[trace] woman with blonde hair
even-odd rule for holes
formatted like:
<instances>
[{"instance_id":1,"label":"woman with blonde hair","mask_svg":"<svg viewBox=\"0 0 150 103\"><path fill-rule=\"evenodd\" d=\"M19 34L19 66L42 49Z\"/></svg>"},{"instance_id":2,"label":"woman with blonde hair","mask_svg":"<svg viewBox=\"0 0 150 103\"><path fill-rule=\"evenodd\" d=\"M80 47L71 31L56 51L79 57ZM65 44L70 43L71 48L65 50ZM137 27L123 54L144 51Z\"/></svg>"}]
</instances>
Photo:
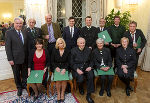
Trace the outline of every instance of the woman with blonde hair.
<instances>
[{"instance_id":1,"label":"woman with blonde hair","mask_svg":"<svg viewBox=\"0 0 150 103\"><path fill-rule=\"evenodd\" d=\"M134 70L136 69L134 69L136 65L136 53L134 49L128 46L129 42L129 39L125 37L124 36L121 40L121 45L122 45L121 47L117 49L116 54L116 59L117 69L117 73L119 78L126 86L126 95L129 96L130 96L130 92L131 88L130 85L130 81L133 79L134 75Z\"/></svg>"},{"instance_id":2,"label":"woman with blonde hair","mask_svg":"<svg viewBox=\"0 0 150 103\"><path fill-rule=\"evenodd\" d=\"M66 80L63 79L63 78L60 80L55 80L55 78L57 78L55 74L57 73L58 75L58 72L60 76L63 75L67 75L66 72L67 74L69 63L69 58L70 52L67 48L66 50L66 44L64 40L65 39L59 38L58 38L56 42L55 48L53 49L51 59L52 66L52 70L50 71L53 71L54 77L54 81L56 81L57 97L57 101L58 103L63 102L64 102L65 96L65 91L67 83Z\"/></svg>"}]
</instances>

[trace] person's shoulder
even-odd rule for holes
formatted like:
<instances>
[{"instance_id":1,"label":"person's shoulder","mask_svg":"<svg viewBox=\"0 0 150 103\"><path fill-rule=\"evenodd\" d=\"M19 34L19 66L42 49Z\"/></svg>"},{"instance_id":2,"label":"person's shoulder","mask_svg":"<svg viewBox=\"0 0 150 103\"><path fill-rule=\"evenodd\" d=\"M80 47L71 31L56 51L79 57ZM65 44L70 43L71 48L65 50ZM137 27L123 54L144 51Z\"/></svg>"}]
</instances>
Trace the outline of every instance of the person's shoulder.
<instances>
[{"instance_id":1,"label":"person's shoulder","mask_svg":"<svg viewBox=\"0 0 150 103\"><path fill-rule=\"evenodd\" d=\"M140 29L136 29L137 34L138 33L141 33L143 31Z\"/></svg>"},{"instance_id":2,"label":"person's shoulder","mask_svg":"<svg viewBox=\"0 0 150 103\"><path fill-rule=\"evenodd\" d=\"M42 28L47 26L46 22L45 24L41 25L41 29Z\"/></svg>"},{"instance_id":3,"label":"person's shoulder","mask_svg":"<svg viewBox=\"0 0 150 103\"><path fill-rule=\"evenodd\" d=\"M14 27L13 29L10 29L6 31L7 36L8 35L12 33L12 32L16 32L15 31Z\"/></svg>"},{"instance_id":4,"label":"person's shoulder","mask_svg":"<svg viewBox=\"0 0 150 103\"><path fill-rule=\"evenodd\" d=\"M110 49L105 47L103 47L104 50L108 52L110 52Z\"/></svg>"}]
</instances>

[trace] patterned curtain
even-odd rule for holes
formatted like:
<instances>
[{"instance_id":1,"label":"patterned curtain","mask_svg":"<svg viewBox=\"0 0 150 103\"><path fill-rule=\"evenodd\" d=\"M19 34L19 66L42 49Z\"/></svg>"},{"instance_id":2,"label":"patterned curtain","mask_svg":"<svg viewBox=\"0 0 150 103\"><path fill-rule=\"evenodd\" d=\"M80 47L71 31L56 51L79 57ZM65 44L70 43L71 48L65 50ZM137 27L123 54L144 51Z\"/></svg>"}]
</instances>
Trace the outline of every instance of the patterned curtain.
<instances>
[{"instance_id":1,"label":"patterned curtain","mask_svg":"<svg viewBox=\"0 0 150 103\"><path fill-rule=\"evenodd\" d=\"M47 13L47 0L26 0L24 1L25 3L25 14L27 19L26 19L28 22L28 19L33 18L36 20L36 25L37 27L41 27L41 25L45 23L45 16Z\"/></svg>"}]
</instances>

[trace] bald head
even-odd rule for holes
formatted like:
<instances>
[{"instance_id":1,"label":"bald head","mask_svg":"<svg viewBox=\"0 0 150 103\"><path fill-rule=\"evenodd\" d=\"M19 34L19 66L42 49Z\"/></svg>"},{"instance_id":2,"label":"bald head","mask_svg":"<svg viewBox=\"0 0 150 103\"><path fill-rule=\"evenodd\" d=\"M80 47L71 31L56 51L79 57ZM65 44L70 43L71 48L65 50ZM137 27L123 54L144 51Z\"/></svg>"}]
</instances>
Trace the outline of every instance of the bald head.
<instances>
[{"instance_id":1,"label":"bald head","mask_svg":"<svg viewBox=\"0 0 150 103\"><path fill-rule=\"evenodd\" d=\"M48 25L50 25L52 22L52 15L51 14L47 14L45 17L45 20Z\"/></svg>"}]
</instances>

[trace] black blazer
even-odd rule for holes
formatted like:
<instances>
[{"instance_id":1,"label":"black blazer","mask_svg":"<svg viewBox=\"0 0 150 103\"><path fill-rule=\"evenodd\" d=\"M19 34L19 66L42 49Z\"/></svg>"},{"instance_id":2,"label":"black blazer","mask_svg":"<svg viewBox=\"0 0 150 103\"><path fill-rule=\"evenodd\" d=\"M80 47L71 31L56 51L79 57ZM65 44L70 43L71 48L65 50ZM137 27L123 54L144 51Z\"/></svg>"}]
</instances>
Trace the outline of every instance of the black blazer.
<instances>
[{"instance_id":1,"label":"black blazer","mask_svg":"<svg viewBox=\"0 0 150 103\"><path fill-rule=\"evenodd\" d=\"M134 49L130 47L129 46L126 50L122 47L121 47L117 49L116 52L116 59L117 71L118 75L123 75L124 73L123 74L123 69L121 67L122 65L126 65L128 66L127 70L128 68L128 74L126 74L127 76L132 77L133 77L134 72L136 64L136 53Z\"/></svg>"},{"instance_id":2,"label":"black blazer","mask_svg":"<svg viewBox=\"0 0 150 103\"><path fill-rule=\"evenodd\" d=\"M86 41L86 46L94 48L96 47L96 41L98 38L98 31L96 27L92 26L91 27L89 30L87 27L87 26L81 28L80 36L84 38Z\"/></svg>"},{"instance_id":3,"label":"black blazer","mask_svg":"<svg viewBox=\"0 0 150 103\"><path fill-rule=\"evenodd\" d=\"M78 68L82 70L83 71L88 67L93 67L93 65L91 61L91 49L87 47L85 47L82 51L78 48L80 47L76 47L72 49L71 52L71 66L74 71L78 70L76 69Z\"/></svg>"},{"instance_id":4,"label":"black blazer","mask_svg":"<svg viewBox=\"0 0 150 103\"><path fill-rule=\"evenodd\" d=\"M135 38L136 43L139 37L141 37L141 47L139 48L143 49L147 41L143 33L140 29L136 29ZM127 37L129 40L129 46L133 48L133 40L131 36L129 29L128 31L127 31L124 33L124 37Z\"/></svg>"},{"instance_id":5,"label":"black blazer","mask_svg":"<svg viewBox=\"0 0 150 103\"><path fill-rule=\"evenodd\" d=\"M112 60L110 50L107 48L103 47L103 49L101 51L97 48L93 50L92 54L92 58L94 59L92 59L95 69L97 69L101 68L101 62L103 58L104 64L105 66L112 67Z\"/></svg>"},{"instance_id":6,"label":"black blazer","mask_svg":"<svg viewBox=\"0 0 150 103\"><path fill-rule=\"evenodd\" d=\"M31 70L34 70L34 64L33 60L36 49L32 49L28 57L28 68L31 68ZM46 62L45 67L49 67L50 65L50 60L49 53L45 48L44 51L45 49Z\"/></svg>"},{"instance_id":7,"label":"black blazer","mask_svg":"<svg viewBox=\"0 0 150 103\"><path fill-rule=\"evenodd\" d=\"M21 39L20 39L18 34L16 30L14 28L9 30L6 32L5 39L6 40L5 44L6 42L5 47L8 61L14 61L15 64L22 64L26 62L27 62L27 58L26 58L28 54L27 53L27 37L24 31L22 31L23 36L24 40L24 44L23 44Z\"/></svg>"},{"instance_id":8,"label":"black blazer","mask_svg":"<svg viewBox=\"0 0 150 103\"><path fill-rule=\"evenodd\" d=\"M36 36L33 36L33 35L30 28L29 27L26 29L26 33L28 40L28 46L29 54L32 49L36 49L35 46L35 40L38 38L42 38L42 33L40 28L34 27L35 32L34 35Z\"/></svg>"},{"instance_id":9,"label":"black blazer","mask_svg":"<svg viewBox=\"0 0 150 103\"><path fill-rule=\"evenodd\" d=\"M65 69L68 70L69 64L70 51L67 49L65 49L63 54L61 57L60 54L59 49L54 48L52 52L51 58L51 62L52 66L51 71L53 71L53 73L57 66L58 67L61 69Z\"/></svg>"},{"instance_id":10,"label":"black blazer","mask_svg":"<svg viewBox=\"0 0 150 103\"><path fill-rule=\"evenodd\" d=\"M74 26L74 33L72 38L71 36L69 26L65 27L64 26L63 32L63 36L62 34L64 41L65 39L66 45L66 46L68 49L72 49L72 48L76 47L77 43L77 40L80 34L79 29L78 28Z\"/></svg>"},{"instance_id":11,"label":"black blazer","mask_svg":"<svg viewBox=\"0 0 150 103\"><path fill-rule=\"evenodd\" d=\"M102 32L101 30L100 32L100 27L97 27L97 29L98 33ZM108 28L104 27L103 31L107 30L107 29Z\"/></svg>"}]
</instances>

